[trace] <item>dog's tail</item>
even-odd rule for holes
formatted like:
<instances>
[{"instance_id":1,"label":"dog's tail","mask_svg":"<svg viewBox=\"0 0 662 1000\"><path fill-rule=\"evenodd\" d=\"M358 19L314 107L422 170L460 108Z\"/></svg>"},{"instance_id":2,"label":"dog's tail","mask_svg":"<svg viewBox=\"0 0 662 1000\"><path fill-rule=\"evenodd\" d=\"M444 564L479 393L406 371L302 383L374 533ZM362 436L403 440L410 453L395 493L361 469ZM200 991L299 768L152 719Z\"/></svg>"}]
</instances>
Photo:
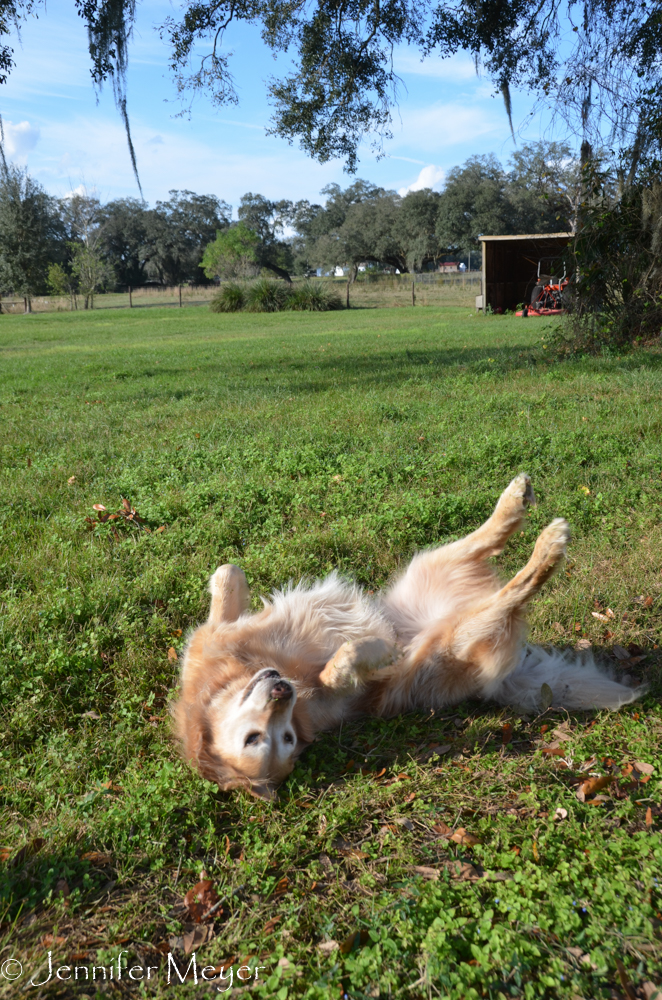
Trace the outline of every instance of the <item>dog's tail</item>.
<instances>
[{"instance_id":1,"label":"dog's tail","mask_svg":"<svg viewBox=\"0 0 662 1000\"><path fill-rule=\"evenodd\" d=\"M606 708L614 711L642 696L647 686L629 687L613 679L607 670L598 667L592 655L580 655L570 650L547 649L537 646L528 645L524 650L519 664L489 696L497 702L536 712L546 708L550 693L542 688L546 684L552 693L551 705L573 710Z\"/></svg>"}]
</instances>

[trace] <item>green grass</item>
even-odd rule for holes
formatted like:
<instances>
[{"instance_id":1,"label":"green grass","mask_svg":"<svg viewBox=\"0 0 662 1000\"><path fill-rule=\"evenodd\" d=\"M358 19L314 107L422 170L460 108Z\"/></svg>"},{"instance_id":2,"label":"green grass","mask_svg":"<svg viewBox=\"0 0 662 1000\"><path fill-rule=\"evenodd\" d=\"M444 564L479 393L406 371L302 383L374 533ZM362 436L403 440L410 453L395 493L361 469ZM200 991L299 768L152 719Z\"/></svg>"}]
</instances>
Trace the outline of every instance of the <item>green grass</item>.
<instances>
[{"instance_id":1,"label":"green grass","mask_svg":"<svg viewBox=\"0 0 662 1000\"><path fill-rule=\"evenodd\" d=\"M214 315L203 309L40 315L0 318L2 446L0 748L0 964L13 955L26 974L14 984L0 978L0 998L16 997L30 976L42 981L48 949L57 965L106 966L124 949L131 966L160 966L141 996L217 995L216 987L166 981L166 955L184 934L181 898L205 870L225 899L209 941L196 949L198 969L236 957L264 967L253 991L263 997L561 998L625 997L617 962L637 990L662 978L659 655L662 527L661 351L555 363L540 338L551 328L542 322L418 308L320 314ZM418 547L460 536L486 519L505 484L523 468L532 475L540 503L500 561L506 575L525 563L540 527L557 515L569 518L574 534L570 561L531 608L532 639L564 645L587 639L616 669L648 679L651 693L617 715L549 713L535 720L482 703L465 703L438 715L362 722L323 736L309 749L273 804L219 792L181 763L169 736L166 707L177 682L171 648L181 650L187 631L207 614L206 580L217 565L230 560L244 567L255 598L287 580L339 567L372 590L384 584ZM598 804L577 801L575 780L589 760L598 775L641 760L656 767L647 783L620 776ZM151 531L120 520L89 528L95 502L114 510L128 497ZM98 984L52 981L30 996L95 996ZM539 751L561 723L570 766ZM432 828L442 822L476 835L479 845L457 846ZM612 644L640 646L646 658L628 667L611 657ZM119 995L139 991L123 974ZM512 724L512 742L502 743L505 723ZM606 624L591 614L614 611Z\"/></svg>"}]
</instances>

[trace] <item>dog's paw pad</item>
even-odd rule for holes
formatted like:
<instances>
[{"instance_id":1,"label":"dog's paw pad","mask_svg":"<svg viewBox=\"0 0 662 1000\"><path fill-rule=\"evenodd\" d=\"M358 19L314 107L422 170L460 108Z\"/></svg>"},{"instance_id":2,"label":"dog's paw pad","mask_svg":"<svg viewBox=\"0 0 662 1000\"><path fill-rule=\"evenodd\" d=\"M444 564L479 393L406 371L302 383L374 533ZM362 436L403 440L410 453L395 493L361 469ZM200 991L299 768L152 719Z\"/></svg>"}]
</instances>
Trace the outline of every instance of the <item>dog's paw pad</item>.
<instances>
[{"instance_id":1,"label":"dog's paw pad","mask_svg":"<svg viewBox=\"0 0 662 1000\"><path fill-rule=\"evenodd\" d=\"M568 543L570 540L570 529L567 521L562 518L557 518L549 524L540 536L543 541L550 557L558 558L564 554Z\"/></svg>"},{"instance_id":2,"label":"dog's paw pad","mask_svg":"<svg viewBox=\"0 0 662 1000\"><path fill-rule=\"evenodd\" d=\"M507 491L511 496L516 497L521 500L524 506L534 505L536 501L531 482L530 476L525 473L520 473L510 484Z\"/></svg>"}]
</instances>

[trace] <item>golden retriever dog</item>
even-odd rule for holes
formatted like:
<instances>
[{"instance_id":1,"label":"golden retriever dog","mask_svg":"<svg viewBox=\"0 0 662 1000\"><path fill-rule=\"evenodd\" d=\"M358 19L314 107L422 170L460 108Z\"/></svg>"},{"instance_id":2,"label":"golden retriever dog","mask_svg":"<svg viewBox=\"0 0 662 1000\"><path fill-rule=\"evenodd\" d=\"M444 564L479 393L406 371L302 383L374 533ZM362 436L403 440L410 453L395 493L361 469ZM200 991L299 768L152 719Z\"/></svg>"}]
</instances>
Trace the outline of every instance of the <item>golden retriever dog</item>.
<instances>
[{"instance_id":1,"label":"golden retriever dog","mask_svg":"<svg viewBox=\"0 0 662 1000\"><path fill-rule=\"evenodd\" d=\"M510 536L518 530L534 497L529 477L522 473L509 484L488 521L464 539L416 554L403 574L385 593L373 597L334 573L321 581L290 586L273 594L260 612L250 613L247 580L238 566L221 565L210 579L211 605L208 621L193 632L183 657L180 698L174 707L175 727L186 757L223 789L242 787L269 798L317 733L361 716L391 717L406 712L436 710L472 697L535 710L540 707L542 684L550 686L554 705L571 709L618 708L642 693L612 680L591 661L582 663L572 654L525 645L525 607L564 559L570 532L566 521L557 518L539 535L529 562L504 586L487 560L501 552Z\"/></svg>"}]
</instances>

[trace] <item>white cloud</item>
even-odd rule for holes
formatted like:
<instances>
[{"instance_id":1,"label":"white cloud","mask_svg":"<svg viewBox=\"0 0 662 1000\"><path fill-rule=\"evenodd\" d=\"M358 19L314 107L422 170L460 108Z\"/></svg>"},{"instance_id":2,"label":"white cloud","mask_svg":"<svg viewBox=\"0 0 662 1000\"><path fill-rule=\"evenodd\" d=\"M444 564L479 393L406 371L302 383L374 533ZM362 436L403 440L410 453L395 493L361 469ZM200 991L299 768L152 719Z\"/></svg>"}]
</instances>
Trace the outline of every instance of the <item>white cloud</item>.
<instances>
[{"instance_id":1,"label":"white cloud","mask_svg":"<svg viewBox=\"0 0 662 1000\"><path fill-rule=\"evenodd\" d=\"M399 50L396 54L394 60L395 71L399 74L409 74L444 80L454 83L463 82L471 80L477 81L477 76L475 63L470 57L463 54L449 57L444 59L434 56L422 59L408 48Z\"/></svg>"},{"instance_id":2,"label":"white cloud","mask_svg":"<svg viewBox=\"0 0 662 1000\"><path fill-rule=\"evenodd\" d=\"M438 189L442 186L445 176L445 171L434 165L429 165L422 168L417 178L413 183L398 190L399 195L403 197L408 193L421 190L427 188Z\"/></svg>"},{"instance_id":3,"label":"white cloud","mask_svg":"<svg viewBox=\"0 0 662 1000\"><path fill-rule=\"evenodd\" d=\"M24 159L28 152L34 149L40 137L40 129L26 120L16 124L6 119L3 124L6 152L10 158Z\"/></svg>"},{"instance_id":4,"label":"white cloud","mask_svg":"<svg viewBox=\"0 0 662 1000\"><path fill-rule=\"evenodd\" d=\"M411 149L424 150L444 155L449 147L466 143L472 145L477 152L480 146L479 138L488 135L499 136L508 131L507 120L500 107L494 104L494 114L488 114L486 108L469 103L456 102L444 104L438 102L425 107L413 108L402 114L402 127L399 132L395 126L393 144L396 148L407 147Z\"/></svg>"}]
</instances>

